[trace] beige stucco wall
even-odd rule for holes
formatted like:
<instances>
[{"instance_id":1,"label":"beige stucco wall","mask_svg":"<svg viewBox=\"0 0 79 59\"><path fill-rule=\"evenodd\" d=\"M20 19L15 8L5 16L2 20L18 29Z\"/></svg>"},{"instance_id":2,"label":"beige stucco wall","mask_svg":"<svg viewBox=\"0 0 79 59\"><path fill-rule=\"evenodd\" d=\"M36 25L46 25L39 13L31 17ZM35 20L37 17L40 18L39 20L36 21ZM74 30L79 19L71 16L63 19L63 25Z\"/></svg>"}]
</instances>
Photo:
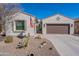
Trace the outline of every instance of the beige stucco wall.
<instances>
[{"instance_id":1,"label":"beige stucco wall","mask_svg":"<svg viewBox=\"0 0 79 59\"><path fill-rule=\"evenodd\" d=\"M15 32L14 29L14 24L15 20L24 20L25 22L25 29L24 34L28 35L26 34L30 33L30 35L32 35L36 34L35 29L35 28L30 27L30 15L24 14L19 12L17 13L11 16L14 16L10 19L9 20L8 22L7 20L5 25L6 31L6 35L18 36L17 35L21 33L19 32ZM34 19L34 17L32 15L31 17ZM8 20L8 18L5 19Z\"/></svg>"},{"instance_id":2,"label":"beige stucco wall","mask_svg":"<svg viewBox=\"0 0 79 59\"><path fill-rule=\"evenodd\" d=\"M43 30L43 34L46 34L46 24L70 24L70 30L70 34L74 34L74 20L71 19L58 14L44 19L43 19L42 23L43 22L42 28L43 28L42 32ZM55 18L59 17L61 19L58 20ZM72 27L71 25L72 23L73 25ZM45 24L45 28L44 26Z\"/></svg>"}]
</instances>

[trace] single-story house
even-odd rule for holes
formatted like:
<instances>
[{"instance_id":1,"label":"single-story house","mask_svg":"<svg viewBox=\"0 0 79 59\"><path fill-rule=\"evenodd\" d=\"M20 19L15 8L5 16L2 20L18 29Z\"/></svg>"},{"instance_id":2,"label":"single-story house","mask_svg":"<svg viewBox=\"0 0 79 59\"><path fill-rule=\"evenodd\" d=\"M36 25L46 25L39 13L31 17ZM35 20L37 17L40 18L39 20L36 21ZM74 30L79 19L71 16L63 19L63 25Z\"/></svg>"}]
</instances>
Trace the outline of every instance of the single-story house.
<instances>
[{"instance_id":1,"label":"single-story house","mask_svg":"<svg viewBox=\"0 0 79 59\"><path fill-rule=\"evenodd\" d=\"M26 13L19 11L17 11L17 12L9 16L6 16L5 30L6 36L16 36L20 34L21 33L28 35L26 34L30 33L30 35L35 35L36 33L36 28L35 23L36 17Z\"/></svg>"},{"instance_id":2,"label":"single-story house","mask_svg":"<svg viewBox=\"0 0 79 59\"><path fill-rule=\"evenodd\" d=\"M79 19L75 19L75 34L79 34Z\"/></svg>"},{"instance_id":3,"label":"single-story house","mask_svg":"<svg viewBox=\"0 0 79 59\"><path fill-rule=\"evenodd\" d=\"M74 20L71 19L62 15L58 14L57 14L53 16L51 16L42 20L43 26L42 24L43 31L42 29L43 33L44 34L74 34Z\"/></svg>"}]
</instances>

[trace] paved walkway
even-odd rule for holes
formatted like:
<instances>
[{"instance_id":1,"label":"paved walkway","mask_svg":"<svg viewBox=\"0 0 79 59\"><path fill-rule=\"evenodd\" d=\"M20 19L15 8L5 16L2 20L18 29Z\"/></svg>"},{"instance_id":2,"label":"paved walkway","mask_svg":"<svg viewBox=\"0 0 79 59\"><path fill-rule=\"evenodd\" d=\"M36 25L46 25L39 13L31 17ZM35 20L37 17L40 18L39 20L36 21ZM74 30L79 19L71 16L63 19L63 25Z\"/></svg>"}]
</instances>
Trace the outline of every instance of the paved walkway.
<instances>
[{"instance_id":1,"label":"paved walkway","mask_svg":"<svg viewBox=\"0 0 79 59\"><path fill-rule=\"evenodd\" d=\"M60 55L67 56L79 56L79 37L70 35L45 35L46 38L52 42L59 53Z\"/></svg>"}]
</instances>

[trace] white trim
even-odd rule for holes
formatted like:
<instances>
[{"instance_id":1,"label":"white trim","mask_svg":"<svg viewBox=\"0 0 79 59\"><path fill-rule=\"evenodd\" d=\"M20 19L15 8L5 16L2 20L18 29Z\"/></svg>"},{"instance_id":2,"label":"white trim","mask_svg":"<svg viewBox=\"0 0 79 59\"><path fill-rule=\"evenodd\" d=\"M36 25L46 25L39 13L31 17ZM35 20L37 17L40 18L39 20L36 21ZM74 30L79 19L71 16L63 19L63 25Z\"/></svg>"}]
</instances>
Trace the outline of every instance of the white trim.
<instances>
[{"instance_id":1,"label":"white trim","mask_svg":"<svg viewBox=\"0 0 79 59\"><path fill-rule=\"evenodd\" d=\"M14 32L18 32L25 31L26 30L26 26L27 24L25 22L27 21L23 20L17 20L13 21L13 30ZM16 30L16 21L24 21L24 26L24 30Z\"/></svg>"}]
</instances>

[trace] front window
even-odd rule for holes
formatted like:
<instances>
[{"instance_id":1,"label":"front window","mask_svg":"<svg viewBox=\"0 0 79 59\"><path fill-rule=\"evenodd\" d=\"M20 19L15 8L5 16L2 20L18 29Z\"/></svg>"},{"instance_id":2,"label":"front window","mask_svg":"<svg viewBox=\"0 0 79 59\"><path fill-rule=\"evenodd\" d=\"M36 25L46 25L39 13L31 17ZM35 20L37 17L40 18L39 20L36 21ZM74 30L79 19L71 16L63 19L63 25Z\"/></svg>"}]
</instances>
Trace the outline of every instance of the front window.
<instances>
[{"instance_id":1,"label":"front window","mask_svg":"<svg viewBox=\"0 0 79 59\"><path fill-rule=\"evenodd\" d=\"M25 25L24 21L15 21L15 26L16 30L25 30Z\"/></svg>"}]
</instances>

